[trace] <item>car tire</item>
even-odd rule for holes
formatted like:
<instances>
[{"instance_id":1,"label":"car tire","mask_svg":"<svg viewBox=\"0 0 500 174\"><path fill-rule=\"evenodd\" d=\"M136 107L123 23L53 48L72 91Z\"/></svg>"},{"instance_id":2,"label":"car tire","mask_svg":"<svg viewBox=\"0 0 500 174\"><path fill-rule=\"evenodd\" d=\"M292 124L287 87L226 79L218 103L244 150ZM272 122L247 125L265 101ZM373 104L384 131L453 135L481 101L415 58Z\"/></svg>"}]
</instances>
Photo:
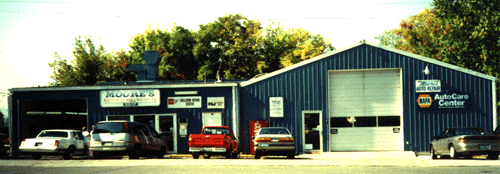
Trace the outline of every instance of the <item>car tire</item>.
<instances>
[{"instance_id":1,"label":"car tire","mask_svg":"<svg viewBox=\"0 0 500 174\"><path fill-rule=\"evenodd\" d=\"M68 160L68 159L72 159L74 154L74 147L69 147L66 151L64 155L63 154L63 159Z\"/></svg>"},{"instance_id":2,"label":"car tire","mask_svg":"<svg viewBox=\"0 0 500 174\"><path fill-rule=\"evenodd\" d=\"M166 147L161 147L161 149L158 153L157 151L157 156L159 159L163 159L165 154L166 154Z\"/></svg>"},{"instance_id":3,"label":"car tire","mask_svg":"<svg viewBox=\"0 0 500 174\"><path fill-rule=\"evenodd\" d=\"M261 153L259 151L255 151L254 159L255 158L256 159L260 159L261 157Z\"/></svg>"},{"instance_id":4,"label":"car tire","mask_svg":"<svg viewBox=\"0 0 500 174\"><path fill-rule=\"evenodd\" d=\"M141 148L137 146L135 146L131 151L129 155L129 159L139 159L139 158L141 154Z\"/></svg>"},{"instance_id":5,"label":"car tire","mask_svg":"<svg viewBox=\"0 0 500 174\"><path fill-rule=\"evenodd\" d=\"M199 154L197 153L193 153L192 155L193 159L199 159Z\"/></svg>"},{"instance_id":6,"label":"car tire","mask_svg":"<svg viewBox=\"0 0 500 174\"><path fill-rule=\"evenodd\" d=\"M204 159L210 159L211 155L209 154L204 154L203 158L204 156Z\"/></svg>"},{"instance_id":7,"label":"car tire","mask_svg":"<svg viewBox=\"0 0 500 174\"><path fill-rule=\"evenodd\" d=\"M287 159L294 159L295 157L295 152L291 152L287 155Z\"/></svg>"},{"instance_id":8,"label":"car tire","mask_svg":"<svg viewBox=\"0 0 500 174\"><path fill-rule=\"evenodd\" d=\"M234 153L232 154L232 158L235 159L239 159L240 157L240 153L239 149Z\"/></svg>"},{"instance_id":9,"label":"car tire","mask_svg":"<svg viewBox=\"0 0 500 174\"><path fill-rule=\"evenodd\" d=\"M225 155L226 159L230 159L233 155L232 156L233 150L233 149L231 145L228 151L228 153L227 151Z\"/></svg>"},{"instance_id":10,"label":"car tire","mask_svg":"<svg viewBox=\"0 0 500 174\"><path fill-rule=\"evenodd\" d=\"M432 147L431 145L430 150L431 159L437 159L437 155L435 150L433 146Z\"/></svg>"},{"instance_id":11,"label":"car tire","mask_svg":"<svg viewBox=\"0 0 500 174\"><path fill-rule=\"evenodd\" d=\"M92 154L92 158L95 159L101 159L103 155L101 154L103 153L99 152L93 151Z\"/></svg>"},{"instance_id":12,"label":"car tire","mask_svg":"<svg viewBox=\"0 0 500 174\"><path fill-rule=\"evenodd\" d=\"M41 159L41 156L43 155L38 154L34 154L30 156L35 160L37 160Z\"/></svg>"},{"instance_id":13,"label":"car tire","mask_svg":"<svg viewBox=\"0 0 500 174\"><path fill-rule=\"evenodd\" d=\"M487 159L492 160L498 160L499 158L499 154L497 151L496 153L492 153L488 154Z\"/></svg>"},{"instance_id":14,"label":"car tire","mask_svg":"<svg viewBox=\"0 0 500 174\"><path fill-rule=\"evenodd\" d=\"M460 156L456 151L453 145L451 145L449 149L450 149L450 157L453 159L458 159Z\"/></svg>"}]
</instances>

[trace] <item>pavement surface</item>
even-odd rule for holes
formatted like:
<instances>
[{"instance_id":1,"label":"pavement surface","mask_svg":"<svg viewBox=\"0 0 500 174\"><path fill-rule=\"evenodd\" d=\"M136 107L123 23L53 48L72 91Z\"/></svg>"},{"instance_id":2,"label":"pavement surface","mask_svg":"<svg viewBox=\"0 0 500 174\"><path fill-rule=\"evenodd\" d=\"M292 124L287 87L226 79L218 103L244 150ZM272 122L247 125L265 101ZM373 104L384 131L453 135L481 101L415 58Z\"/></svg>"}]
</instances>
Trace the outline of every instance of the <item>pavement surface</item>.
<instances>
[{"instance_id":1,"label":"pavement surface","mask_svg":"<svg viewBox=\"0 0 500 174\"><path fill-rule=\"evenodd\" d=\"M500 166L500 160L487 160L482 156L478 156L473 159L443 159L433 160L428 156L418 156L413 152L325 152L316 154L302 154L295 157L295 159L287 159L283 157L266 156L259 159L253 159L253 155L242 154L240 159L227 159L215 156L209 159L193 159L190 154L173 154L165 155L163 159L153 158L143 158L136 160L130 160L126 157L121 156L104 159L94 160L84 156L76 157L71 160L62 160L62 158L57 156L45 156L40 160L32 160L29 156L4 158L0 159L0 166L48 167L77 167L100 166L154 166L177 165L207 165L230 166L246 166L250 165L267 166L299 165L316 166L359 166L382 167L456 167L479 166Z\"/></svg>"}]
</instances>

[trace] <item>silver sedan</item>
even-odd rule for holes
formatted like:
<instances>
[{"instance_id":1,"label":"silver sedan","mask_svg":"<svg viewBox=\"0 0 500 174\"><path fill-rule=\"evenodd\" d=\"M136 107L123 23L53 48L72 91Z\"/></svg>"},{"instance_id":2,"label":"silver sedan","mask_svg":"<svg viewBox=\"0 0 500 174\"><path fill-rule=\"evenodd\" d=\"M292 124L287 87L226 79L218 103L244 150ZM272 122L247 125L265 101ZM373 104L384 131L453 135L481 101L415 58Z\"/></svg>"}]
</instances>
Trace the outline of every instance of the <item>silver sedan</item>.
<instances>
[{"instance_id":1,"label":"silver sedan","mask_svg":"<svg viewBox=\"0 0 500 174\"><path fill-rule=\"evenodd\" d=\"M474 128L471 127L467 128L454 128L448 129L444 131L438 136L434 137L434 140L430 144L429 148L432 159L437 159L438 155L442 158L450 158L457 159L461 157L464 157L469 159L473 157L473 155L487 155L487 158L493 160L498 160L500 153L500 137L496 136L485 130L480 128Z\"/></svg>"},{"instance_id":2,"label":"silver sedan","mask_svg":"<svg viewBox=\"0 0 500 174\"><path fill-rule=\"evenodd\" d=\"M295 154L295 142L293 137L290 133L286 127L266 127L261 129L256 135L254 141L255 139L255 159L260 159L260 157L266 155L285 156L289 159L293 159Z\"/></svg>"}]
</instances>

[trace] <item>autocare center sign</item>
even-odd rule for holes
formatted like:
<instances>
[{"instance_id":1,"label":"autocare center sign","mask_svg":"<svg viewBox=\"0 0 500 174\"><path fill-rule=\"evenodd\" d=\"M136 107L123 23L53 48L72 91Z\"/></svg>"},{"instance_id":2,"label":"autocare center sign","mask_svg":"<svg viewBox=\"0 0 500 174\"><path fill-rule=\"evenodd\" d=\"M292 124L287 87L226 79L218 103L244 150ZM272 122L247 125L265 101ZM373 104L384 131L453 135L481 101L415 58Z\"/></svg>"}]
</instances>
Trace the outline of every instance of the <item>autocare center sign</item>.
<instances>
[{"instance_id":1,"label":"autocare center sign","mask_svg":"<svg viewBox=\"0 0 500 174\"><path fill-rule=\"evenodd\" d=\"M160 91L157 89L140 89L138 90L102 90L100 93L101 107L133 107L154 106L160 106Z\"/></svg>"},{"instance_id":2,"label":"autocare center sign","mask_svg":"<svg viewBox=\"0 0 500 174\"><path fill-rule=\"evenodd\" d=\"M466 93L454 92L441 92L441 80L416 80L415 84L415 88L417 95L417 101L416 101L420 108L429 109L469 109L472 102L472 98L470 94Z\"/></svg>"}]
</instances>

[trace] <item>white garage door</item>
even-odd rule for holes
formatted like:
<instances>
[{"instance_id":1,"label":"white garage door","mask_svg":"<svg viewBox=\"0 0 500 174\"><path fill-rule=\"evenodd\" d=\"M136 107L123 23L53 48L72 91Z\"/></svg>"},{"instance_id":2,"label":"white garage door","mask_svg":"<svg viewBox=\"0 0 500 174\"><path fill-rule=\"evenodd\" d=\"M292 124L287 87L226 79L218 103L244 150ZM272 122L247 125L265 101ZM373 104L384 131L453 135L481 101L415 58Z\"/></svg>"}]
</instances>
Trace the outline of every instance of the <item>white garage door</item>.
<instances>
[{"instance_id":1,"label":"white garage door","mask_svg":"<svg viewBox=\"0 0 500 174\"><path fill-rule=\"evenodd\" d=\"M390 150L403 150L403 133L401 127L402 120L401 115L402 111L401 82L400 69L386 69L382 70L342 71L329 71L329 86L330 146L332 151L367 151Z\"/></svg>"}]
</instances>

